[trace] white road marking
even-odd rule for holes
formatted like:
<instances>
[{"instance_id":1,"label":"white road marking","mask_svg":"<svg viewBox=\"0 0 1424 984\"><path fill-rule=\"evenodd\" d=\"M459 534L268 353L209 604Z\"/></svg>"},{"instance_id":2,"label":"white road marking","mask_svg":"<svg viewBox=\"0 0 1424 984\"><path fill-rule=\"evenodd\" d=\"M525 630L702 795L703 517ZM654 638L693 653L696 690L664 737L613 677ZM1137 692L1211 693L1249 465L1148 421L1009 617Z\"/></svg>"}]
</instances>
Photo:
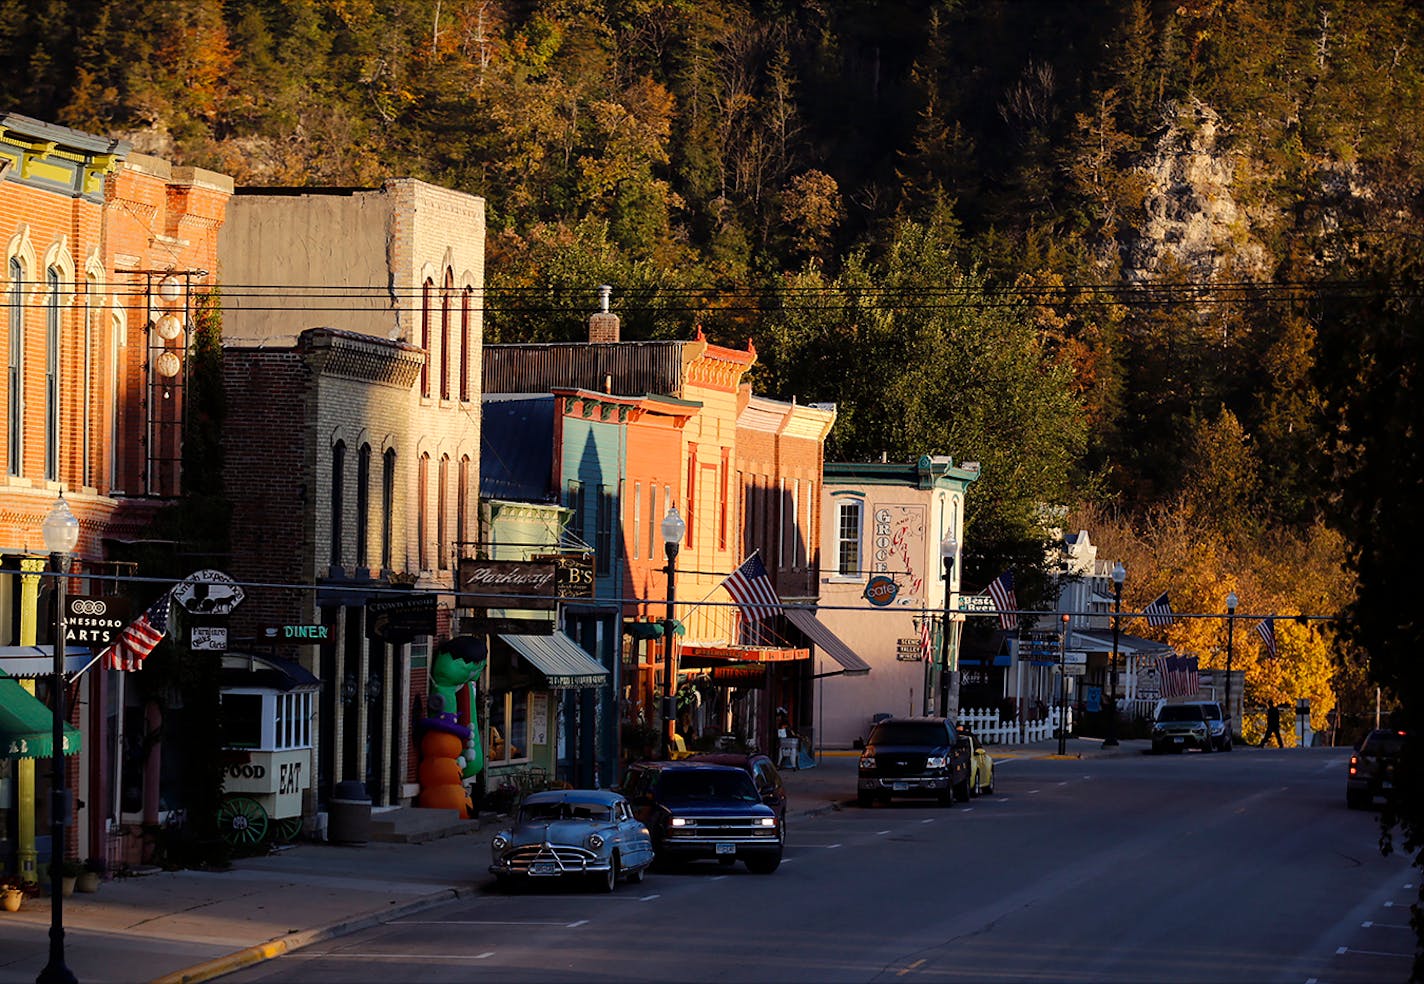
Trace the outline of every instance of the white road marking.
<instances>
[{"instance_id":1,"label":"white road marking","mask_svg":"<svg viewBox=\"0 0 1424 984\"><path fill-rule=\"evenodd\" d=\"M1371 950L1349 947L1343 947L1336 951L1339 955L1347 952L1355 954L1402 958L1412 958L1414 953L1403 953L1388 951L1381 951Z\"/></svg>"},{"instance_id":2,"label":"white road marking","mask_svg":"<svg viewBox=\"0 0 1424 984\"><path fill-rule=\"evenodd\" d=\"M1341 955L1345 954L1349 949L1347 946L1337 947L1336 955Z\"/></svg>"},{"instance_id":3,"label":"white road marking","mask_svg":"<svg viewBox=\"0 0 1424 984\"><path fill-rule=\"evenodd\" d=\"M1069 783L1066 781L1061 781L1056 784L1059 786L1065 786Z\"/></svg>"},{"instance_id":4,"label":"white road marking","mask_svg":"<svg viewBox=\"0 0 1424 984\"><path fill-rule=\"evenodd\" d=\"M660 898L660 893L656 893L645 896L639 898L638 901L643 902L652 901Z\"/></svg>"},{"instance_id":5,"label":"white road marking","mask_svg":"<svg viewBox=\"0 0 1424 984\"><path fill-rule=\"evenodd\" d=\"M567 928L577 928L581 926L585 925L590 921L586 920L580 920L573 922L567 924Z\"/></svg>"},{"instance_id":6,"label":"white road marking","mask_svg":"<svg viewBox=\"0 0 1424 984\"><path fill-rule=\"evenodd\" d=\"M567 924L561 921L521 920L502 921L494 920L395 920L389 925L419 925L452 926L456 925L479 926L566 926Z\"/></svg>"},{"instance_id":7,"label":"white road marking","mask_svg":"<svg viewBox=\"0 0 1424 984\"><path fill-rule=\"evenodd\" d=\"M833 849L837 849L843 846L841 843L835 843L826 846L828 850Z\"/></svg>"},{"instance_id":8,"label":"white road marking","mask_svg":"<svg viewBox=\"0 0 1424 984\"><path fill-rule=\"evenodd\" d=\"M1041 791L1037 789L1033 789L1028 791L1029 794L1036 794L1040 792Z\"/></svg>"},{"instance_id":9,"label":"white road marking","mask_svg":"<svg viewBox=\"0 0 1424 984\"><path fill-rule=\"evenodd\" d=\"M923 824L931 824L935 822L935 818L927 818L925 819L921 819L919 822Z\"/></svg>"},{"instance_id":10,"label":"white road marking","mask_svg":"<svg viewBox=\"0 0 1424 984\"><path fill-rule=\"evenodd\" d=\"M883 830L875 832L877 836L882 836L890 834L892 832L889 830Z\"/></svg>"},{"instance_id":11,"label":"white road marking","mask_svg":"<svg viewBox=\"0 0 1424 984\"><path fill-rule=\"evenodd\" d=\"M1384 907L1389 908L1394 906L1394 901L1385 901L1383 904Z\"/></svg>"},{"instance_id":12,"label":"white road marking","mask_svg":"<svg viewBox=\"0 0 1424 984\"><path fill-rule=\"evenodd\" d=\"M1412 930L1412 927L1406 924L1396 924L1367 921L1362 924L1362 928L1374 928L1404 930Z\"/></svg>"},{"instance_id":13,"label":"white road marking","mask_svg":"<svg viewBox=\"0 0 1424 984\"><path fill-rule=\"evenodd\" d=\"M714 877L710 880L715 881L723 880L729 876L726 875L719 875Z\"/></svg>"}]
</instances>

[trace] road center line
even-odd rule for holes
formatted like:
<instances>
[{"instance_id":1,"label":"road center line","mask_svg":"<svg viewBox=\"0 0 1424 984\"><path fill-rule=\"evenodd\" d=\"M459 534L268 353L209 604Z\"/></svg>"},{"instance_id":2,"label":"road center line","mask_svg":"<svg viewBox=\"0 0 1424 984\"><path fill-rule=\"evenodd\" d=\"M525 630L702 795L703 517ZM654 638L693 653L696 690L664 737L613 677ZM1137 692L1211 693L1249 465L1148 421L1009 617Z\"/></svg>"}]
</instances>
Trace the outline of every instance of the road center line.
<instances>
[{"instance_id":1,"label":"road center line","mask_svg":"<svg viewBox=\"0 0 1424 984\"><path fill-rule=\"evenodd\" d=\"M639 898L638 901L645 902L655 900L660 897L660 893L655 893Z\"/></svg>"},{"instance_id":2,"label":"road center line","mask_svg":"<svg viewBox=\"0 0 1424 984\"><path fill-rule=\"evenodd\" d=\"M567 928L577 928L587 924L589 921L585 919L579 920L567 924Z\"/></svg>"},{"instance_id":3,"label":"road center line","mask_svg":"<svg viewBox=\"0 0 1424 984\"><path fill-rule=\"evenodd\" d=\"M876 832L876 836L884 836L889 834L892 832L889 830L881 830Z\"/></svg>"},{"instance_id":4,"label":"road center line","mask_svg":"<svg viewBox=\"0 0 1424 984\"><path fill-rule=\"evenodd\" d=\"M917 969L921 966L926 963L926 959L921 959L903 968L897 972L897 976L903 976Z\"/></svg>"}]
</instances>

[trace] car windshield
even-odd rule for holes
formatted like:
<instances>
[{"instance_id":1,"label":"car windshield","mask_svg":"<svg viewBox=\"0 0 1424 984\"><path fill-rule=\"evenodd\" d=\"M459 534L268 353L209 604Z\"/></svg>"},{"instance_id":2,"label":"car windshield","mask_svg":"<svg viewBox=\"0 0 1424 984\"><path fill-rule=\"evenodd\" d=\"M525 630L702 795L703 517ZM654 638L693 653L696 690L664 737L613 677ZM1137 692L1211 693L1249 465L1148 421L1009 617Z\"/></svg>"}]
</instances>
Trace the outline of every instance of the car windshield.
<instances>
[{"instance_id":1,"label":"car windshield","mask_svg":"<svg viewBox=\"0 0 1424 984\"><path fill-rule=\"evenodd\" d=\"M870 735L870 744L891 746L900 745L936 746L946 744L946 732L944 726L935 723L923 722L901 722L892 721L879 723Z\"/></svg>"},{"instance_id":2,"label":"car windshield","mask_svg":"<svg viewBox=\"0 0 1424 984\"><path fill-rule=\"evenodd\" d=\"M1215 704L1200 705L1204 718L1208 720L1219 720L1223 717L1220 707Z\"/></svg>"},{"instance_id":3,"label":"car windshield","mask_svg":"<svg viewBox=\"0 0 1424 984\"><path fill-rule=\"evenodd\" d=\"M1404 736L1389 731L1377 731L1370 734L1362 750L1374 755L1384 755L1397 756L1402 750L1404 743Z\"/></svg>"},{"instance_id":4,"label":"car windshield","mask_svg":"<svg viewBox=\"0 0 1424 984\"><path fill-rule=\"evenodd\" d=\"M1202 721L1204 717L1200 705L1169 705L1161 709L1157 719L1160 722Z\"/></svg>"},{"instance_id":5,"label":"car windshield","mask_svg":"<svg viewBox=\"0 0 1424 984\"><path fill-rule=\"evenodd\" d=\"M748 774L727 770L669 770L663 773L658 785L659 796L666 799L717 800L739 800L757 803L759 799L754 785Z\"/></svg>"},{"instance_id":6,"label":"car windshield","mask_svg":"<svg viewBox=\"0 0 1424 984\"><path fill-rule=\"evenodd\" d=\"M572 819L605 822L611 820L611 810L605 804L573 802L526 803L522 808L520 814L520 822L547 822Z\"/></svg>"}]
</instances>

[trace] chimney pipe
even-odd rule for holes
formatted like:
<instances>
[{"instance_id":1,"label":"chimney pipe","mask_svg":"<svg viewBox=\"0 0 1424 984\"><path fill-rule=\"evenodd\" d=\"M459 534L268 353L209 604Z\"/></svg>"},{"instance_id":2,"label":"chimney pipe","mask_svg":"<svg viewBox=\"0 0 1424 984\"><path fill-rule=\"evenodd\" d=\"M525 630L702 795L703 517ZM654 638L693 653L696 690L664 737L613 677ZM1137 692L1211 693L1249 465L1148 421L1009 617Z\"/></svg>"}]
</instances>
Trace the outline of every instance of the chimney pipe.
<instances>
[{"instance_id":1,"label":"chimney pipe","mask_svg":"<svg viewBox=\"0 0 1424 984\"><path fill-rule=\"evenodd\" d=\"M601 310L591 315L588 322L589 332L588 340L591 344L604 343L617 343L620 339L620 327L618 315L610 313L610 301L612 288L609 284L598 287Z\"/></svg>"}]
</instances>

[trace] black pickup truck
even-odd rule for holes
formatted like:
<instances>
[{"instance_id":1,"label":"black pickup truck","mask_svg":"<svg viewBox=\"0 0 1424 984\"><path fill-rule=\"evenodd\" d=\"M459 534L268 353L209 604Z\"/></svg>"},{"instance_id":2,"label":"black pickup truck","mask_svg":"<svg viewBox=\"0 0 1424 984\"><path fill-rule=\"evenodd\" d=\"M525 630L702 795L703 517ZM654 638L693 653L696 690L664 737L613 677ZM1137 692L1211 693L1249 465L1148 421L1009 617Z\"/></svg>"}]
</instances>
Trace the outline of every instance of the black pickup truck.
<instances>
[{"instance_id":1,"label":"black pickup truck","mask_svg":"<svg viewBox=\"0 0 1424 984\"><path fill-rule=\"evenodd\" d=\"M663 869L682 862L711 858L727 866L741 859L752 873L770 874L780 866L784 844L784 828L773 807L766 803L747 771L731 765L686 760L641 762L631 765L622 788L636 816L650 831L657 864Z\"/></svg>"},{"instance_id":2,"label":"black pickup truck","mask_svg":"<svg viewBox=\"0 0 1424 984\"><path fill-rule=\"evenodd\" d=\"M954 720L942 717L906 717L880 720L873 728L859 762L857 800L860 806L868 806L878 799L887 801L896 796L915 797L935 797L943 806L951 806L956 798L966 802L970 795L971 744L968 739L958 735Z\"/></svg>"}]
</instances>

